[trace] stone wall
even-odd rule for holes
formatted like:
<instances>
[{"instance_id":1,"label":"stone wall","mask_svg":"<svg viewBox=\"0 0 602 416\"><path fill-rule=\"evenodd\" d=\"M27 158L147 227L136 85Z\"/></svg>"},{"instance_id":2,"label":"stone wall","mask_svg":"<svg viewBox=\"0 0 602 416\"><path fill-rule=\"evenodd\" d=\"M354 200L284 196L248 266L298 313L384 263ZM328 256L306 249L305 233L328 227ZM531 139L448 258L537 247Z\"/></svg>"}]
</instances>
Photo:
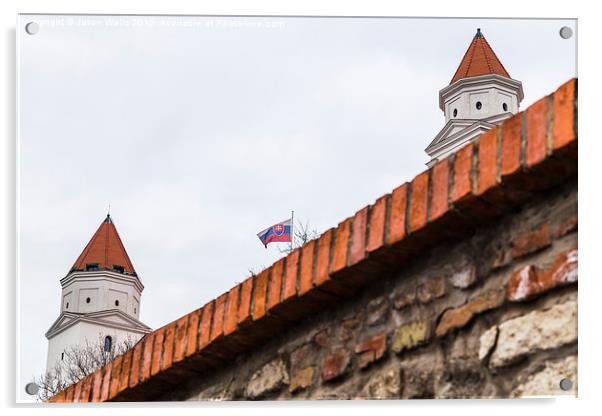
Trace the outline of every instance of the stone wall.
<instances>
[{"instance_id":1,"label":"stone wall","mask_svg":"<svg viewBox=\"0 0 602 416\"><path fill-rule=\"evenodd\" d=\"M241 355L222 369L196 377L190 377L185 384L156 398L160 400L329 399L424 398L489 398L576 393L577 321L577 193L574 181L542 199L506 216L462 241L446 244L423 253L403 269L382 278L377 284L353 298L320 313L282 333L273 334L273 339L261 347ZM563 377L574 381L573 389L565 393L558 386Z\"/></svg>"},{"instance_id":2,"label":"stone wall","mask_svg":"<svg viewBox=\"0 0 602 416\"><path fill-rule=\"evenodd\" d=\"M560 394L559 383L565 377L574 383L568 394L576 394L577 304L577 81L572 79L539 101L377 200L313 240L194 311L146 335L134 348L53 397L50 402L183 400L409 398L505 397Z\"/></svg>"}]
</instances>

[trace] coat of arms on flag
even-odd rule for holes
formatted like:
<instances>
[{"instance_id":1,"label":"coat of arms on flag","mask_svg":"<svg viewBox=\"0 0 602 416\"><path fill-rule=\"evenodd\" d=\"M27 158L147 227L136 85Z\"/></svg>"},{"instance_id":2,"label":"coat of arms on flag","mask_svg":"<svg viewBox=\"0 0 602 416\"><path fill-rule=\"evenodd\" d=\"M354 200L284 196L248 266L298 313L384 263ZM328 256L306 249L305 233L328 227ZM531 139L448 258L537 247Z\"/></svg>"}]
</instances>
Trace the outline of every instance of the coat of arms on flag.
<instances>
[{"instance_id":1,"label":"coat of arms on flag","mask_svg":"<svg viewBox=\"0 0 602 416\"><path fill-rule=\"evenodd\" d=\"M259 238L264 245L267 250L267 245L271 242L292 242L292 218L291 218L267 228L259 233L257 234Z\"/></svg>"}]
</instances>

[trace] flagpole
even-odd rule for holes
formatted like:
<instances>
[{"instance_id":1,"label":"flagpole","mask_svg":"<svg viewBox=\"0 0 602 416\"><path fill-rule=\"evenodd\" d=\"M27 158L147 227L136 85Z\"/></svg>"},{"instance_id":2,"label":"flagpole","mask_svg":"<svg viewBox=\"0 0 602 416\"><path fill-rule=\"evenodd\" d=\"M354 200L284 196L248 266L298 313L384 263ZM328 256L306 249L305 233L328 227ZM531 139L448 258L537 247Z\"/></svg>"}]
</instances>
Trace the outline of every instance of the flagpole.
<instances>
[{"instance_id":1,"label":"flagpole","mask_svg":"<svg viewBox=\"0 0 602 416\"><path fill-rule=\"evenodd\" d=\"M291 214L291 237L290 250L292 253L293 249L294 233L294 209Z\"/></svg>"}]
</instances>

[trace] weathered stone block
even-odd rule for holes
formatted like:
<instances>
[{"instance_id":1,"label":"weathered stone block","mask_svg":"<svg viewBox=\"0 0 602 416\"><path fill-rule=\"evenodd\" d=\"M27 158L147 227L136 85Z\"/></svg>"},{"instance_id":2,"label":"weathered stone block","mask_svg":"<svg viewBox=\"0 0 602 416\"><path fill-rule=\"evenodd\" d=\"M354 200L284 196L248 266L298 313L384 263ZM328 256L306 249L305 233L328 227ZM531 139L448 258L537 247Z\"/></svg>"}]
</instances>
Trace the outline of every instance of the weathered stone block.
<instances>
[{"instance_id":1,"label":"weathered stone block","mask_svg":"<svg viewBox=\"0 0 602 416\"><path fill-rule=\"evenodd\" d=\"M417 321L399 326L394 332L392 342L392 348L395 353L397 353L414 348L427 341L430 334L430 321Z\"/></svg>"},{"instance_id":2,"label":"weathered stone block","mask_svg":"<svg viewBox=\"0 0 602 416\"><path fill-rule=\"evenodd\" d=\"M359 327L360 321L358 317L351 317L353 318L346 319L341 322L339 337L340 341L346 341L352 338L356 329Z\"/></svg>"},{"instance_id":3,"label":"weathered stone block","mask_svg":"<svg viewBox=\"0 0 602 416\"><path fill-rule=\"evenodd\" d=\"M399 398L401 391L401 372L399 368L392 368L382 372L378 372L370 378L362 390L361 395L362 398L371 399L390 399Z\"/></svg>"},{"instance_id":4,"label":"weathered stone block","mask_svg":"<svg viewBox=\"0 0 602 416\"><path fill-rule=\"evenodd\" d=\"M467 324L475 315L497 307L503 303L504 297L504 292L497 290L493 290L470 300L465 304L455 308L445 311L437 327L435 332L437 336L442 336L454 329L459 328Z\"/></svg>"},{"instance_id":5,"label":"weathered stone block","mask_svg":"<svg viewBox=\"0 0 602 416\"><path fill-rule=\"evenodd\" d=\"M325 358L322 364L322 380L327 381L333 380L342 376L346 373L350 363L350 354L348 350L342 349L338 349L330 355Z\"/></svg>"},{"instance_id":6,"label":"weathered stone block","mask_svg":"<svg viewBox=\"0 0 602 416\"><path fill-rule=\"evenodd\" d=\"M417 296L418 300L422 303L428 303L434 300L444 296L446 293L445 277L441 276L435 277L430 277L426 279L426 281L419 285L417 289Z\"/></svg>"},{"instance_id":7,"label":"weathered stone block","mask_svg":"<svg viewBox=\"0 0 602 416\"><path fill-rule=\"evenodd\" d=\"M528 232L521 235L513 240L511 244L512 248L511 253L512 258L518 258L542 249L550 245L551 243L549 223L543 223Z\"/></svg>"},{"instance_id":8,"label":"weathered stone block","mask_svg":"<svg viewBox=\"0 0 602 416\"><path fill-rule=\"evenodd\" d=\"M416 294L414 290L410 292L403 292L396 294L393 298L393 307L397 310L402 309L410 305L415 302Z\"/></svg>"},{"instance_id":9,"label":"weathered stone block","mask_svg":"<svg viewBox=\"0 0 602 416\"><path fill-rule=\"evenodd\" d=\"M298 368L304 365L304 363L310 360L313 350L311 343L306 343L295 349L290 355L290 362L292 369Z\"/></svg>"},{"instance_id":10,"label":"weathered stone block","mask_svg":"<svg viewBox=\"0 0 602 416\"><path fill-rule=\"evenodd\" d=\"M547 362L544 369L528 377L526 381L515 388L510 395L512 397L525 397L559 395L576 395L577 391L577 356L570 356L562 359L551 362ZM565 391L560 388L560 382L564 377L574 382L571 390Z\"/></svg>"},{"instance_id":11,"label":"weathered stone block","mask_svg":"<svg viewBox=\"0 0 602 416\"><path fill-rule=\"evenodd\" d=\"M316 334L313 338L313 342L320 347L324 348L329 346L330 344L331 339L330 332L328 329L324 329Z\"/></svg>"},{"instance_id":12,"label":"weathered stone block","mask_svg":"<svg viewBox=\"0 0 602 416\"><path fill-rule=\"evenodd\" d=\"M458 270L454 271L449 277L450 282L454 287L462 289L468 288L476 282L477 275L476 272L476 268L474 264L468 264Z\"/></svg>"},{"instance_id":13,"label":"weathered stone block","mask_svg":"<svg viewBox=\"0 0 602 416\"><path fill-rule=\"evenodd\" d=\"M290 385L289 386L289 392L295 393L308 387L313 383L313 378L315 370L314 367L307 367L297 372L292 376Z\"/></svg>"},{"instance_id":14,"label":"weathered stone block","mask_svg":"<svg viewBox=\"0 0 602 416\"><path fill-rule=\"evenodd\" d=\"M386 321L388 314L388 303L386 297L380 297L373 300L368 303L367 308L366 324L369 326L375 326L383 323Z\"/></svg>"},{"instance_id":15,"label":"weathered stone block","mask_svg":"<svg viewBox=\"0 0 602 416\"><path fill-rule=\"evenodd\" d=\"M500 367L508 365L527 354L531 354L539 350L546 350L560 347L575 342L577 338L577 301L568 301L562 304L556 305L548 309L531 312L523 316L500 323L497 343L489 362L490 367Z\"/></svg>"},{"instance_id":16,"label":"weathered stone block","mask_svg":"<svg viewBox=\"0 0 602 416\"><path fill-rule=\"evenodd\" d=\"M246 396L251 399L259 398L268 393L275 391L285 384L289 384L289 376L284 362L279 358L266 364L259 370L253 374L246 388Z\"/></svg>"},{"instance_id":17,"label":"weathered stone block","mask_svg":"<svg viewBox=\"0 0 602 416\"><path fill-rule=\"evenodd\" d=\"M480 345L478 355L479 360L485 360L495 345L497 340L498 332L498 326L493 326L482 334L480 338Z\"/></svg>"},{"instance_id":18,"label":"weathered stone block","mask_svg":"<svg viewBox=\"0 0 602 416\"><path fill-rule=\"evenodd\" d=\"M577 248L558 255L551 266L543 270L538 270L532 265L528 265L521 268L514 272L509 281L507 287L507 299L511 301L521 301L529 299L541 293L558 286L576 282L578 279L578 267Z\"/></svg>"},{"instance_id":19,"label":"weathered stone block","mask_svg":"<svg viewBox=\"0 0 602 416\"><path fill-rule=\"evenodd\" d=\"M378 360L383 357L384 353L386 349L386 335L383 333L381 333L359 344L355 348L355 352L362 355L360 355L358 364L359 368L364 368L373 362Z\"/></svg>"}]
</instances>

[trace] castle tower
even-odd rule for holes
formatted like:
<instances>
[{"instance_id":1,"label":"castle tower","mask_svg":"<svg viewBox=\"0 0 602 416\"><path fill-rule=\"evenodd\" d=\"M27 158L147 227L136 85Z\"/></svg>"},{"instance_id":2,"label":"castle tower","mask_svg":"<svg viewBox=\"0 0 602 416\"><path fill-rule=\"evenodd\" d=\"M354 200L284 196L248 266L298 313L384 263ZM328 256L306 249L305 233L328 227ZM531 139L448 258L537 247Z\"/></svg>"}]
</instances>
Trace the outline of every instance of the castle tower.
<instances>
[{"instance_id":1,"label":"castle tower","mask_svg":"<svg viewBox=\"0 0 602 416\"><path fill-rule=\"evenodd\" d=\"M519 104L524 96L521 82L511 78L483 35L478 28L476 33L449 85L439 91L439 105L445 116L446 124L425 150L432 159L426 164L430 167L439 159L443 158L452 153L469 141L479 136L519 111Z\"/></svg>"},{"instance_id":2,"label":"castle tower","mask_svg":"<svg viewBox=\"0 0 602 416\"><path fill-rule=\"evenodd\" d=\"M60 280L62 288L60 314L45 335L49 341L47 361L47 371L53 369L56 363L64 358L64 351L71 346L85 345L86 340L91 344L97 343L99 339L104 343L104 348L109 349L128 338L134 342L152 330L139 320L141 294L144 287L139 279L111 218L107 215L66 276Z\"/></svg>"}]
</instances>

